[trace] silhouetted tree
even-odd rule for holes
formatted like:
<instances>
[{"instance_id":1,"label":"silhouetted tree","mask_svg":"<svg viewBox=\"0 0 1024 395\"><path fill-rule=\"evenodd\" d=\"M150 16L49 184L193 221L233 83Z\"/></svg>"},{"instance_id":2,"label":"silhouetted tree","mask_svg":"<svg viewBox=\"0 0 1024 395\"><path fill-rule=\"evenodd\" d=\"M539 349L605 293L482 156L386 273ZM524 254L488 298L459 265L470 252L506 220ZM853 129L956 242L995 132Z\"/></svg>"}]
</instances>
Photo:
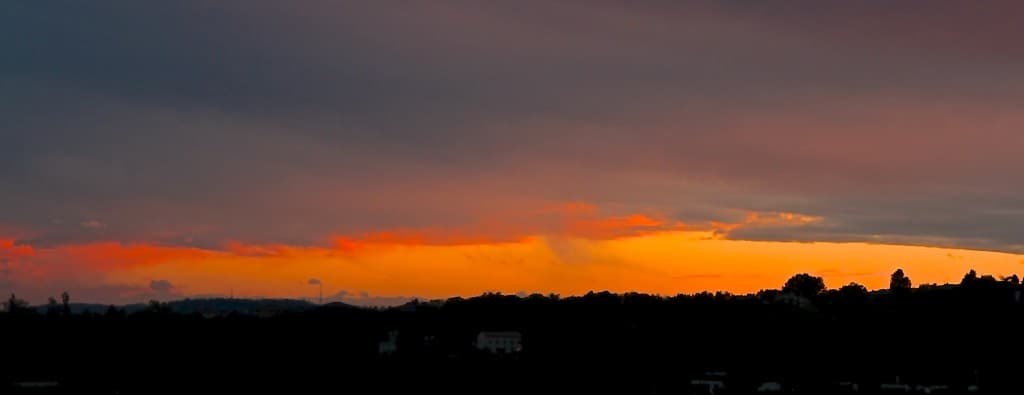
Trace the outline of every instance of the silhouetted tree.
<instances>
[{"instance_id":1,"label":"silhouetted tree","mask_svg":"<svg viewBox=\"0 0 1024 395\"><path fill-rule=\"evenodd\" d=\"M69 293L65 291L61 294L62 312L62 316L71 316L70 299Z\"/></svg>"},{"instance_id":2,"label":"silhouetted tree","mask_svg":"<svg viewBox=\"0 0 1024 395\"><path fill-rule=\"evenodd\" d=\"M977 272L973 269L971 269L963 278L961 282L961 285L970 285L974 283L978 280Z\"/></svg>"},{"instance_id":3,"label":"silhouetted tree","mask_svg":"<svg viewBox=\"0 0 1024 395\"><path fill-rule=\"evenodd\" d=\"M50 317L54 317L60 314L60 308L58 303L56 299L51 296L48 300L46 311L46 316Z\"/></svg>"},{"instance_id":4,"label":"silhouetted tree","mask_svg":"<svg viewBox=\"0 0 1024 395\"><path fill-rule=\"evenodd\" d=\"M1011 274L1013 275L1003 277L1000 279L1004 282L1016 285L1020 285L1020 280L1018 276L1015 274Z\"/></svg>"},{"instance_id":5,"label":"silhouetted tree","mask_svg":"<svg viewBox=\"0 0 1024 395\"><path fill-rule=\"evenodd\" d=\"M807 298L811 298L821 293L825 289L825 285L823 279L806 273L803 273L792 276L784 285L783 290L785 292L796 294Z\"/></svg>"},{"instance_id":6,"label":"silhouetted tree","mask_svg":"<svg viewBox=\"0 0 1024 395\"><path fill-rule=\"evenodd\" d=\"M843 286L839 289L839 294L845 298L856 298L865 297L868 295L868 291L865 286L862 285L855 282L852 282L848 284Z\"/></svg>"},{"instance_id":7,"label":"silhouetted tree","mask_svg":"<svg viewBox=\"0 0 1024 395\"><path fill-rule=\"evenodd\" d=\"M124 311L119 309L115 306L113 305L109 305L104 315L106 317L110 318L117 317L121 317L125 315Z\"/></svg>"},{"instance_id":8,"label":"silhouetted tree","mask_svg":"<svg viewBox=\"0 0 1024 395\"><path fill-rule=\"evenodd\" d=\"M894 293L902 293L907 292L911 289L912 285L910 278L905 275L902 269L898 269L891 275L890 286L890 291Z\"/></svg>"},{"instance_id":9,"label":"silhouetted tree","mask_svg":"<svg viewBox=\"0 0 1024 395\"><path fill-rule=\"evenodd\" d=\"M756 294L757 298L764 302L771 302L777 299L781 291L774 289L763 289Z\"/></svg>"},{"instance_id":10,"label":"silhouetted tree","mask_svg":"<svg viewBox=\"0 0 1024 395\"><path fill-rule=\"evenodd\" d=\"M25 300L19 299L12 293L9 298L5 305L6 311L12 314L21 312L27 308L28 304Z\"/></svg>"},{"instance_id":11,"label":"silhouetted tree","mask_svg":"<svg viewBox=\"0 0 1024 395\"><path fill-rule=\"evenodd\" d=\"M172 310L168 304L160 302L156 300L150 300L150 301L144 311L148 313L160 315L166 315L172 313Z\"/></svg>"},{"instance_id":12,"label":"silhouetted tree","mask_svg":"<svg viewBox=\"0 0 1024 395\"><path fill-rule=\"evenodd\" d=\"M835 290L825 292L825 294L829 296L829 299L841 305L850 306L863 304L867 302L869 293L867 289L863 285L852 282Z\"/></svg>"}]
</instances>

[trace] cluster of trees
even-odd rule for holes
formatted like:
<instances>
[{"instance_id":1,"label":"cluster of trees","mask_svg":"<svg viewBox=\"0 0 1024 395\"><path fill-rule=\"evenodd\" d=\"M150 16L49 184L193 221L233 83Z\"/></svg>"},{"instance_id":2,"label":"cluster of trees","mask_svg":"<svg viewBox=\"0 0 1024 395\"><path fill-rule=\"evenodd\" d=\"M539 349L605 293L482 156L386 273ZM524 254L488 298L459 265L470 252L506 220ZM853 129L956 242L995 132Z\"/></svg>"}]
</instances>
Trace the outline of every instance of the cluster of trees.
<instances>
[{"instance_id":1,"label":"cluster of trees","mask_svg":"<svg viewBox=\"0 0 1024 395\"><path fill-rule=\"evenodd\" d=\"M827 292L823 278L804 273L792 276L784 285L781 292L783 292L811 299ZM979 277L975 270L971 269L963 278L959 285L963 287L979 287L994 286L1001 284L1016 286L1022 283L1016 274L1001 277L997 279L991 275L983 275ZM913 290L912 282L902 269L898 269L890 275L890 284L888 290L891 294L897 295L909 293ZM866 287L855 282L851 282L832 292L844 295L865 295L869 293Z\"/></svg>"},{"instance_id":2,"label":"cluster of trees","mask_svg":"<svg viewBox=\"0 0 1024 395\"><path fill-rule=\"evenodd\" d=\"M826 287L823 278L814 276L806 273L801 273L790 278L783 286L782 291L808 298L813 298L826 291ZM912 283L910 278L906 275L902 269L897 269L891 276L889 290L894 294L904 293L912 290ZM855 282L852 282L839 288L836 292L843 295L867 295L868 291L866 287ZM972 269L969 275L976 276L975 272Z\"/></svg>"},{"instance_id":3,"label":"cluster of trees","mask_svg":"<svg viewBox=\"0 0 1024 395\"><path fill-rule=\"evenodd\" d=\"M52 297L48 298L48 302L45 306L45 315L48 317L70 317L72 313L70 294L65 291L60 296L60 301ZM38 313L38 309L33 308L26 300L18 298L13 292L8 299L3 303L4 309L8 314L17 315L29 315Z\"/></svg>"}]
</instances>

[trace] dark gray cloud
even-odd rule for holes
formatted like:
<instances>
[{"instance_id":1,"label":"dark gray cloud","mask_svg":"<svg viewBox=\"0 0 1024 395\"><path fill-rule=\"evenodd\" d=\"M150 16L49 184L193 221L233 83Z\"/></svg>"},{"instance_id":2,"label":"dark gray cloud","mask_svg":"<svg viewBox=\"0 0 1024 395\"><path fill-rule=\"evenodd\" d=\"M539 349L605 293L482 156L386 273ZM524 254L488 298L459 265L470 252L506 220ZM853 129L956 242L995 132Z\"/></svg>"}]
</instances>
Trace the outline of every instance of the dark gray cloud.
<instances>
[{"instance_id":1,"label":"dark gray cloud","mask_svg":"<svg viewBox=\"0 0 1024 395\"><path fill-rule=\"evenodd\" d=\"M168 280L151 280L149 286L150 289L158 293L169 293L175 289L174 285Z\"/></svg>"},{"instance_id":2,"label":"dark gray cloud","mask_svg":"<svg viewBox=\"0 0 1024 395\"><path fill-rule=\"evenodd\" d=\"M17 3L0 13L0 165L0 224L31 229L38 244L107 239L215 246L227 239L304 244L321 243L329 234L401 227L451 226L532 204L581 200L625 211L657 209L687 221L730 220L747 210L799 212L827 219L799 229L748 227L731 233L736 238L936 243L1018 252L1024 188L1013 182L1021 166L1024 53L1018 49L1020 4L1001 0L968 7L954 1L865 2L843 5L801 1L779 4L738 1L626 4L619 2L383 2L364 3L188 0L147 5L129 1Z\"/></svg>"},{"instance_id":3,"label":"dark gray cloud","mask_svg":"<svg viewBox=\"0 0 1024 395\"><path fill-rule=\"evenodd\" d=\"M858 241L943 246L1006 251L1024 253L1024 240L1016 230L1024 220L1024 202L1020 199L1000 199L989 196L965 196L937 199L926 197L878 199L830 199L803 205L795 205L787 208L799 212L815 212L828 216L821 222L795 228L743 227L730 233L731 237L743 239L794 241Z\"/></svg>"}]
</instances>

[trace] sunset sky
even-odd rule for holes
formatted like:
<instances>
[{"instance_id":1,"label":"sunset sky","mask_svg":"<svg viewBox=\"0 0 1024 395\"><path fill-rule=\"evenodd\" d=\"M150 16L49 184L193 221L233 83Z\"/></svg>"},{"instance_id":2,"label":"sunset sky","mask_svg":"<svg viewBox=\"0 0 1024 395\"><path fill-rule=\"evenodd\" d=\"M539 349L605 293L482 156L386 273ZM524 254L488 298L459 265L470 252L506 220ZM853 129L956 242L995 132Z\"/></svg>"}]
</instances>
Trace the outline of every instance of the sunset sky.
<instances>
[{"instance_id":1,"label":"sunset sky","mask_svg":"<svg viewBox=\"0 0 1024 395\"><path fill-rule=\"evenodd\" d=\"M321 281L327 299L360 304L395 304L413 297L473 296L484 292L581 294L590 290L635 291L671 295L705 290L744 293L779 287L791 274L806 272L824 277L829 288L855 281L873 289L887 287L889 273L902 267L916 284L955 282L970 268L995 275L1024 274L1024 1L826 1L367 1L187 0L152 2L112 1L18 1L0 6L0 288L39 304L67 289L76 302L126 303L200 296L314 297Z\"/></svg>"}]
</instances>

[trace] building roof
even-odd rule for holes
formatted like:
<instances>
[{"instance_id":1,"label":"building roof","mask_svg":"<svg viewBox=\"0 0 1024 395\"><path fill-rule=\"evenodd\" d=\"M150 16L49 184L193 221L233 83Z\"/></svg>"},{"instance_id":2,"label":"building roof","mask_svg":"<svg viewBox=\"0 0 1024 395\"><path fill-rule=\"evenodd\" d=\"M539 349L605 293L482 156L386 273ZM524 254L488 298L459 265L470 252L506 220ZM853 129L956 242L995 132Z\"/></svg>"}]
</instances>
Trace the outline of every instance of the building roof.
<instances>
[{"instance_id":1,"label":"building roof","mask_svg":"<svg viewBox=\"0 0 1024 395\"><path fill-rule=\"evenodd\" d=\"M480 337L493 338L515 338L517 339L522 337L521 333L514 331L485 332L480 332L478 336Z\"/></svg>"}]
</instances>

